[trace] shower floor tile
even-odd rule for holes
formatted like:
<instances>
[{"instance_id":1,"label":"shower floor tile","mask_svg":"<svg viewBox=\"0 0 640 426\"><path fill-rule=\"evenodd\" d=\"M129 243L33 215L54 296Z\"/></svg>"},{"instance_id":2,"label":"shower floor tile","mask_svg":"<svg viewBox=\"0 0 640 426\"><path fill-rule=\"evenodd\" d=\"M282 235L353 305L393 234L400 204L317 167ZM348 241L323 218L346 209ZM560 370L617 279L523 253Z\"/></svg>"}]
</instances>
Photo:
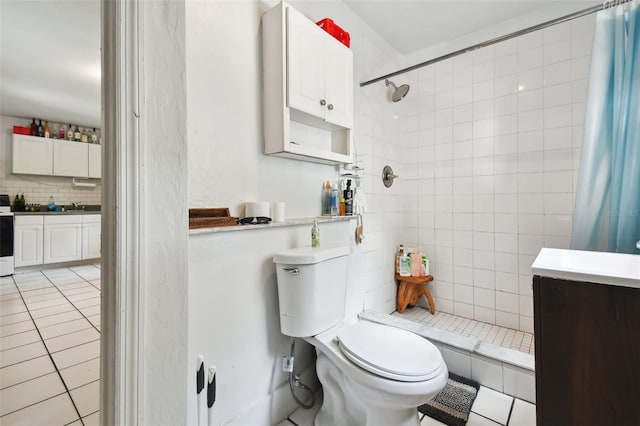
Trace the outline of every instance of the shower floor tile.
<instances>
[{"instance_id":1,"label":"shower floor tile","mask_svg":"<svg viewBox=\"0 0 640 426\"><path fill-rule=\"evenodd\" d=\"M406 310L401 314L395 311L392 315L408 320L465 336L476 338L485 342L533 355L535 351L534 338L533 334L457 316L441 312L436 312L436 314L431 314L427 309L418 306Z\"/></svg>"}]
</instances>

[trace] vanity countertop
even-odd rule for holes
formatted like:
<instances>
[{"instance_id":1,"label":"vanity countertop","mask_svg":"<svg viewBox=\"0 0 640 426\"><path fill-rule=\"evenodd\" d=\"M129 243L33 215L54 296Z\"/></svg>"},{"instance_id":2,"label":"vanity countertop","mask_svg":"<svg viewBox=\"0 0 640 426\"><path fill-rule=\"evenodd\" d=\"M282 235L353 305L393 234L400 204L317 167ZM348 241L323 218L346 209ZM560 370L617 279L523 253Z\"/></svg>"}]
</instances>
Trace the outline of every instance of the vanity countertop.
<instances>
[{"instance_id":1,"label":"vanity countertop","mask_svg":"<svg viewBox=\"0 0 640 426\"><path fill-rule=\"evenodd\" d=\"M640 255L562 249L542 248L532 266L533 274L547 277L578 281L598 283L628 287L640 288Z\"/></svg>"}]
</instances>

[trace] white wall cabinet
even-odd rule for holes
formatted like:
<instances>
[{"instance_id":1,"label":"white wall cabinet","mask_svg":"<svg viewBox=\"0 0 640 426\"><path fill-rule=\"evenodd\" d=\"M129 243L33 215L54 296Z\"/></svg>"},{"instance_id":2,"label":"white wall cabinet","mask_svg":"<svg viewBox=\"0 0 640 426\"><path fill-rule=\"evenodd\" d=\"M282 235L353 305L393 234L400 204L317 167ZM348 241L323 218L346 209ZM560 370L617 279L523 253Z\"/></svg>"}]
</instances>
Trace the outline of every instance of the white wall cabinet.
<instances>
[{"instance_id":1,"label":"white wall cabinet","mask_svg":"<svg viewBox=\"0 0 640 426\"><path fill-rule=\"evenodd\" d=\"M19 267L37 265L43 264L43 216L15 216L14 243L14 261L15 267Z\"/></svg>"},{"instance_id":2,"label":"white wall cabinet","mask_svg":"<svg viewBox=\"0 0 640 426\"><path fill-rule=\"evenodd\" d=\"M57 139L53 139L13 134L13 164L12 173L19 174L50 175L57 176L91 178L101 178L101 146L92 144Z\"/></svg>"},{"instance_id":3,"label":"white wall cabinet","mask_svg":"<svg viewBox=\"0 0 640 426\"><path fill-rule=\"evenodd\" d=\"M57 139L52 139L54 160L53 165L53 174L56 176L83 177L88 177L89 161L89 152L87 143L81 143Z\"/></svg>"},{"instance_id":4,"label":"white wall cabinet","mask_svg":"<svg viewBox=\"0 0 640 426\"><path fill-rule=\"evenodd\" d=\"M265 153L309 161L330 164L352 163L351 146L353 122L353 56L351 50L339 42L302 14L283 3L263 14L263 56Z\"/></svg>"},{"instance_id":5,"label":"white wall cabinet","mask_svg":"<svg viewBox=\"0 0 640 426\"><path fill-rule=\"evenodd\" d=\"M101 257L101 215L82 215L82 259L92 259Z\"/></svg>"},{"instance_id":6,"label":"white wall cabinet","mask_svg":"<svg viewBox=\"0 0 640 426\"><path fill-rule=\"evenodd\" d=\"M101 178L101 165L101 145L93 144L88 144L88 178Z\"/></svg>"},{"instance_id":7,"label":"white wall cabinet","mask_svg":"<svg viewBox=\"0 0 640 426\"><path fill-rule=\"evenodd\" d=\"M82 259L82 217L78 215L63 216L63 215L44 216L44 264L74 261Z\"/></svg>"},{"instance_id":8,"label":"white wall cabinet","mask_svg":"<svg viewBox=\"0 0 640 426\"><path fill-rule=\"evenodd\" d=\"M49 139L15 134L13 137L13 153L12 157L13 167L13 173L47 175L53 175L53 146Z\"/></svg>"}]
</instances>

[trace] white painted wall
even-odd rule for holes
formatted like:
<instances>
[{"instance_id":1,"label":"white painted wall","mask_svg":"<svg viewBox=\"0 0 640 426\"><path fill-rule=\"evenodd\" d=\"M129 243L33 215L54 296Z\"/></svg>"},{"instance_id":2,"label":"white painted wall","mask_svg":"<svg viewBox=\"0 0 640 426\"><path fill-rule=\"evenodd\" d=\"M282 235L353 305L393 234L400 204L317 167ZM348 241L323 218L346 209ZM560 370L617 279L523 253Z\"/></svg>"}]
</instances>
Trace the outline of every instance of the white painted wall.
<instances>
[{"instance_id":1,"label":"white painted wall","mask_svg":"<svg viewBox=\"0 0 640 426\"><path fill-rule=\"evenodd\" d=\"M241 1L210 1L206 2L187 2L187 89L189 168L188 202L190 207L230 207L232 215L242 215L242 203L246 201L286 201L286 218L317 216L320 212L320 194L322 181L337 179L335 167L267 156L263 154L261 105L262 95L260 15L277 2ZM275 268L269 259L279 249L309 244L310 226L191 236L189 251L189 366L194 368L195 358L200 352L219 367L218 385L219 399L216 403L216 424L271 424L282 419L294 406L279 366L281 356L288 352L287 340L279 333ZM388 99L384 82L366 90L358 88L363 76L401 59L388 45L341 2L291 2L295 7L314 21L329 17L351 33L354 67L355 140L359 165L366 167L363 183L371 209L364 219L366 242L357 248L351 258L348 305L352 314L369 307L392 313L395 306L395 283L393 279L393 253L396 245L415 234L416 216L408 213L415 183L400 180L391 190L385 189L379 177L384 164L390 164L402 174L412 173L408 165L411 154L399 150L397 110ZM347 223L321 226L322 244L337 241L353 241L355 221ZM188 380L189 424L193 423L194 383ZM303 365L309 365L311 353L308 348L301 358ZM407 232L404 219L410 219L415 232Z\"/></svg>"},{"instance_id":2,"label":"white painted wall","mask_svg":"<svg viewBox=\"0 0 640 426\"><path fill-rule=\"evenodd\" d=\"M10 195L12 205L16 193L24 194L27 203L37 203L43 205L47 204L50 196L54 197L56 204L70 204L74 202L81 202L85 204L99 205L101 197L101 180L92 180L98 185L94 188L76 188L71 186L72 179L68 177L60 177L12 174L12 134L14 125L28 126L31 120L18 117L0 116L0 193Z\"/></svg>"},{"instance_id":3,"label":"white painted wall","mask_svg":"<svg viewBox=\"0 0 640 426\"><path fill-rule=\"evenodd\" d=\"M139 288L141 333L138 337L142 356L142 369L131 373L137 375L142 399L139 403L140 424L157 425L184 425L187 402L186 378L188 365L187 359L188 311L187 253L188 247L187 226L187 169L185 45L185 3L167 0L150 2L139 1L141 11L139 24L141 45L139 63L141 75L139 117L140 149L137 153L140 164L139 184L140 192L139 204L142 229L129 232L140 232L140 268L137 284Z\"/></svg>"}]
</instances>

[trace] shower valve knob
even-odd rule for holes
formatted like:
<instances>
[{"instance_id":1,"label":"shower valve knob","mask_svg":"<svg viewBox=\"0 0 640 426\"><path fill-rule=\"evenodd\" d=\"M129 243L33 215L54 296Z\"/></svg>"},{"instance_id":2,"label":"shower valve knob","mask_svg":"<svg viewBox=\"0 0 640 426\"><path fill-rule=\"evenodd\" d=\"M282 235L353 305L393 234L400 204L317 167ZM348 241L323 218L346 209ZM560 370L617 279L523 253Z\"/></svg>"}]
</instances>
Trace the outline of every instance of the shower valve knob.
<instances>
[{"instance_id":1,"label":"shower valve knob","mask_svg":"<svg viewBox=\"0 0 640 426\"><path fill-rule=\"evenodd\" d=\"M320 101L320 105L323 106L327 105L326 104L326 100L325 99L321 99Z\"/></svg>"},{"instance_id":2,"label":"shower valve knob","mask_svg":"<svg viewBox=\"0 0 640 426\"><path fill-rule=\"evenodd\" d=\"M334 108L333 104L330 104L326 107L330 110L333 110Z\"/></svg>"}]
</instances>

